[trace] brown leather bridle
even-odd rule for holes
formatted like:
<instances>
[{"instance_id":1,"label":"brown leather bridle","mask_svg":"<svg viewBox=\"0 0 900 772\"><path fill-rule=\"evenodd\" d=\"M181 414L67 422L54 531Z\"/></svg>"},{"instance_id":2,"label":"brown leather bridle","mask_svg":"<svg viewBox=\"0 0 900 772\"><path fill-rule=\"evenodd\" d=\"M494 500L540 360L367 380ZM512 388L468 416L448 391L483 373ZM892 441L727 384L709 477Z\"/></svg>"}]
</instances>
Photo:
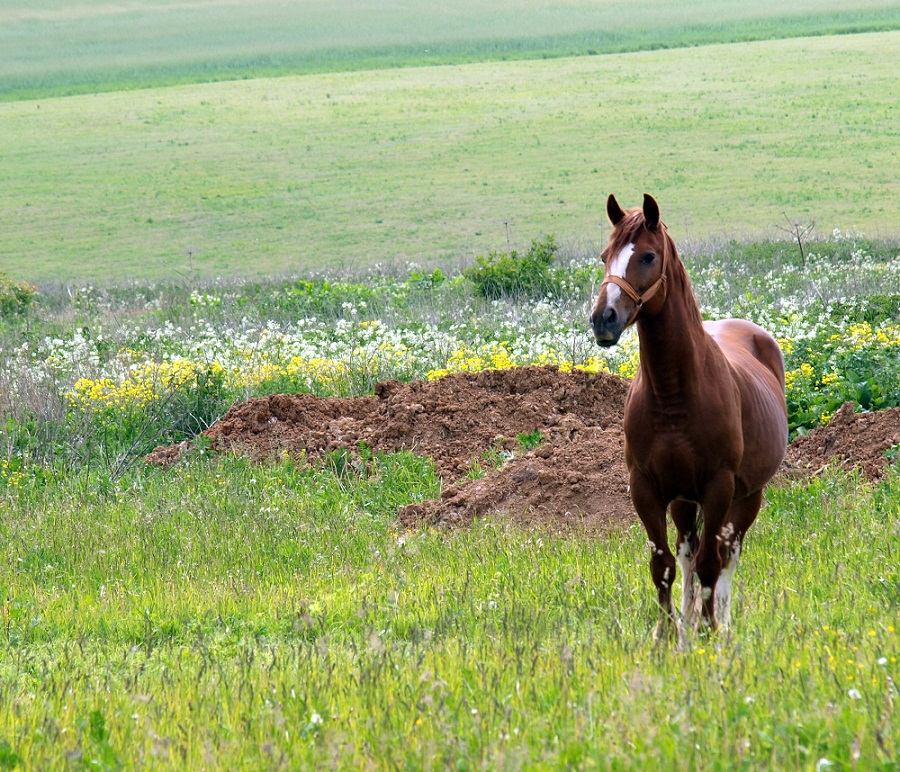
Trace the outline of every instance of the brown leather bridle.
<instances>
[{"instance_id":1,"label":"brown leather bridle","mask_svg":"<svg viewBox=\"0 0 900 772\"><path fill-rule=\"evenodd\" d=\"M667 281L666 271L668 260L668 247L667 230L664 224L660 222L663 245L662 262L662 270L659 279L640 295L633 286L622 277L606 274L601 284L614 283L624 291L635 303L638 309L642 308L645 303L650 300Z\"/></svg>"}]
</instances>

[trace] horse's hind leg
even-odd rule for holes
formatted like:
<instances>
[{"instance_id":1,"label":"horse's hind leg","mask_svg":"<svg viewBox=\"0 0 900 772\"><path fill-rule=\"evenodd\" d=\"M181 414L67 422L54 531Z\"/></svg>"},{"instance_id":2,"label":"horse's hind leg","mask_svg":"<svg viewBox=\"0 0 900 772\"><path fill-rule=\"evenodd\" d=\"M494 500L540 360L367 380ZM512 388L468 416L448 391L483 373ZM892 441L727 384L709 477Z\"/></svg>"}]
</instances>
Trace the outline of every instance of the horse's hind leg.
<instances>
[{"instance_id":1,"label":"horse's hind leg","mask_svg":"<svg viewBox=\"0 0 900 772\"><path fill-rule=\"evenodd\" d=\"M695 608L696 580L694 561L699 544L697 515L698 509L697 503L681 500L671 502L669 512L677 530L676 553L682 576L681 614L684 623L691 623Z\"/></svg>"},{"instance_id":2,"label":"horse's hind leg","mask_svg":"<svg viewBox=\"0 0 900 772\"><path fill-rule=\"evenodd\" d=\"M751 494L745 498L733 501L725 523L721 529L719 545L722 569L715 588L715 611L717 622L727 629L730 622L732 599L732 582L739 558L744 535L755 519L762 504L762 491Z\"/></svg>"},{"instance_id":3,"label":"horse's hind leg","mask_svg":"<svg viewBox=\"0 0 900 772\"><path fill-rule=\"evenodd\" d=\"M734 477L732 473L723 470L707 487L700 503L703 515L703 526L695 561L695 568L700 584L699 604L701 608L702 620L714 629L717 625L714 591L719 579L723 565L721 543L722 530L730 510L734 489Z\"/></svg>"}]
</instances>

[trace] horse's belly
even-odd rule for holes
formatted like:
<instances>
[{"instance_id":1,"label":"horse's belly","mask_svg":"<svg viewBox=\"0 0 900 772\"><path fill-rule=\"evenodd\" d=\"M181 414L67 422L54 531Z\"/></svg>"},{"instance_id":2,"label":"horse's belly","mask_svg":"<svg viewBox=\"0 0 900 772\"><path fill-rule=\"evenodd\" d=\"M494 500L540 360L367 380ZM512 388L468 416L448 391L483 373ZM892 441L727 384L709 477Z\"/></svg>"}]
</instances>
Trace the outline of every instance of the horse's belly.
<instances>
[{"instance_id":1,"label":"horse's belly","mask_svg":"<svg viewBox=\"0 0 900 772\"><path fill-rule=\"evenodd\" d=\"M777 471L783 460L787 446L788 430L784 397L763 387L759 387L742 395L743 403L742 417L744 440L744 446L742 462L736 478L750 492L760 489Z\"/></svg>"},{"instance_id":2,"label":"horse's belly","mask_svg":"<svg viewBox=\"0 0 900 772\"><path fill-rule=\"evenodd\" d=\"M746 320L732 319L704 323L704 327L720 347L728 361L740 393L743 446L742 460L737 473L738 493L759 490L775 474L783 459L787 443L788 433L783 374L784 370L782 355L773 337L765 330Z\"/></svg>"}]
</instances>

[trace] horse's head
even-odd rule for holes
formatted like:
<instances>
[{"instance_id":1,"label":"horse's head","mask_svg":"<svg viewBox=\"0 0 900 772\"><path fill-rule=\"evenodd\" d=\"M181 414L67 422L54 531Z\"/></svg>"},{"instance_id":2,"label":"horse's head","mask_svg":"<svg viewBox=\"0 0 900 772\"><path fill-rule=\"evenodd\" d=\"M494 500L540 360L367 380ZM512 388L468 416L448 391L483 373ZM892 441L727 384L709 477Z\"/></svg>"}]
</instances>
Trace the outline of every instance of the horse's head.
<instances>
[{"instance_id":1,"label":"horse's head","mask_svg":"<svg viewBox=\"0 0 900 772\"><path fill-rule=\"evenodd\" d=\"M650 195L644 194L643 208L623 211L612 194L607 200L607 212L613 228L609 243L600 256L605 265L605 275L590 317L590 323L597 343L604 347L616 345L624 329L634 323L640 314L652 315L660 311L666 295L666 271L672 247L661 220L658 204Z\"/></svg>"}]
</instances>

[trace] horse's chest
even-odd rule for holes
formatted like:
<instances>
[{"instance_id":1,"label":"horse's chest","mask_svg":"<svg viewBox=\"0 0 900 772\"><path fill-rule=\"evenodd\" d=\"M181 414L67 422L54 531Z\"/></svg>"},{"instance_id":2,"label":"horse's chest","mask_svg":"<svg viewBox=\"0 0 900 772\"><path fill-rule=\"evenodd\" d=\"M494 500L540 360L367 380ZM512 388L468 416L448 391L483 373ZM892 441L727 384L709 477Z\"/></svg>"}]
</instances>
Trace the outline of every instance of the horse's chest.
<instances>
[{"instance_id":1,"label":"horse's chest","mask_svg":"<svg viewBox=\"0 0 900 772\"><path fill-rule=\"evenodd\" d=\"M626 412L625 429L627 462L675 493L689 497L703 485L703 481L723 466L738 467L741 457L740 426L709 415L701 411L692 411L673 406L656 410L635 410L633 403Z\"/></svg>"},{"instance_id":2,"label":"horse's chest","mask_svg":"<svg viewBox=\"0 0 900 772\"><path fill-rule=\"evenodd\" d=\"M688 473L700 466L706 466L704 449L690 437L676 433L659 432L651 436L641 435L636 437L626 433L626 446L630 459L645 471L659 473L665 471L677 477Z\"/></svg>"}]
</instances>

